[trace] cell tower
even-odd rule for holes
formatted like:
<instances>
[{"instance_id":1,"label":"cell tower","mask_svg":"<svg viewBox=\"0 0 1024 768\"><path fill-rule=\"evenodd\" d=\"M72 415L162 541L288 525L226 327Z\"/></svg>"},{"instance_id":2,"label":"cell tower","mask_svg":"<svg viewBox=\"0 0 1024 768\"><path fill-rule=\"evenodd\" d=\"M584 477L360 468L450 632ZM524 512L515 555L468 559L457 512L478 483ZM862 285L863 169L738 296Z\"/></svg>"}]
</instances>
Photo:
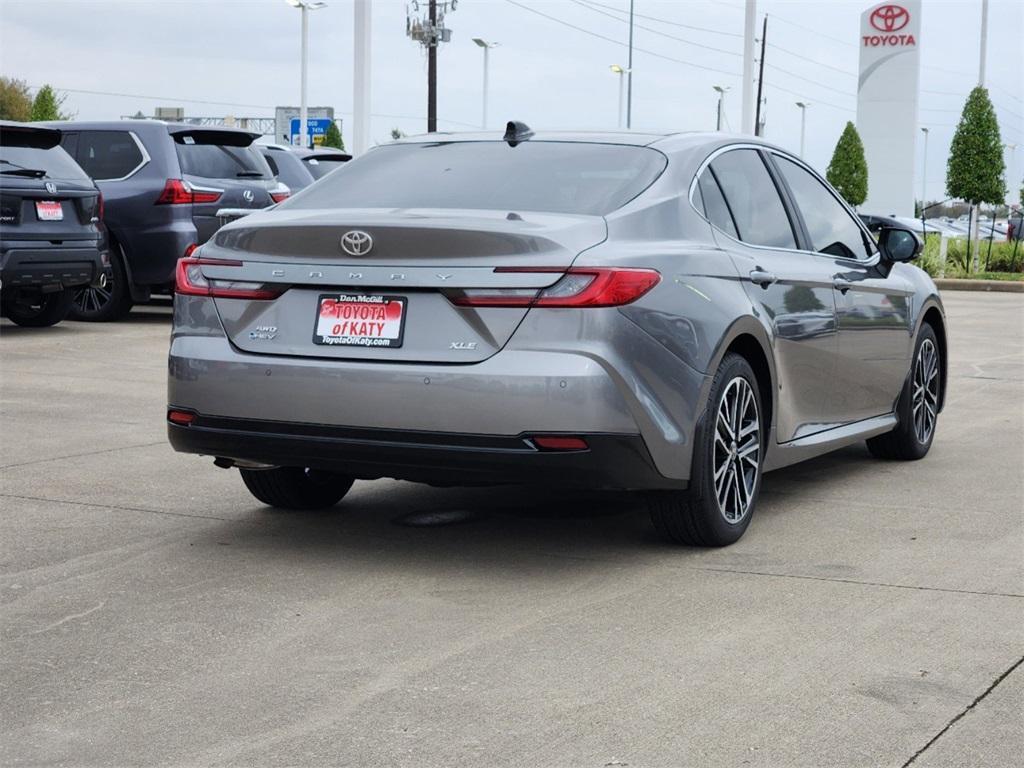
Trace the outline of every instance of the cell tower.
<instances>
[{"instance_id":1,"label":"cell tower","mask_svg":"<svg viewBox=\"0 0 1024 768\"><path fill-rule=\"evenodd\" d=\"M445 15L456 10L457 0L428 0L426 12L418 0L414 0L406 7L407 15L406 35L426 48L428 56L428 91L427 132L436 132L437 128L436 108L437 50L440 43L449 42L451 38L451 30L444 26Z\"/></svg>"}]
</instances>

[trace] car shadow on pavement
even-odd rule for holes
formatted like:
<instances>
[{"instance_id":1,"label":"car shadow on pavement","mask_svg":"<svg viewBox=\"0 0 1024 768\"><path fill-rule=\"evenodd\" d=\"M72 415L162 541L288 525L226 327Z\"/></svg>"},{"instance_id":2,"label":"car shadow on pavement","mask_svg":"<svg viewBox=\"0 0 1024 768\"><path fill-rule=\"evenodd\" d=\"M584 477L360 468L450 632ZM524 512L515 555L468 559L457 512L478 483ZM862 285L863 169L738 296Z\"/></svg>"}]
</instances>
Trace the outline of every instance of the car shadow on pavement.
<instances>
[{"instance_id":1,"label":"car shadow on pavement","mask_svg":"<svg viewBox=\"0 0 1024 768\"><path fill-rule=\"evenodd\" d=\"M200 535L204 544L235 547L263 559L294 565L331 562L343 571L349 566L365 566L368 560L431 575L480 568L495 573L551 568L552 557L559 558L575 571L605 566L612 561L625 565L640 557L690 556L702 560L724 550L678 547L660 540L652 529L642 499L633 494L571 491L513 486L469 488L435 488L409 483L359 483L336 508L310 512L288 512L255 505L246 517L214 526ZM767 522L801 504L802 497L817 498L829 495L829 485L854 483L873 472L877 464L862 446L852 446L836 453L765 475L758 515Z\"/></svg>"}]
</instances>

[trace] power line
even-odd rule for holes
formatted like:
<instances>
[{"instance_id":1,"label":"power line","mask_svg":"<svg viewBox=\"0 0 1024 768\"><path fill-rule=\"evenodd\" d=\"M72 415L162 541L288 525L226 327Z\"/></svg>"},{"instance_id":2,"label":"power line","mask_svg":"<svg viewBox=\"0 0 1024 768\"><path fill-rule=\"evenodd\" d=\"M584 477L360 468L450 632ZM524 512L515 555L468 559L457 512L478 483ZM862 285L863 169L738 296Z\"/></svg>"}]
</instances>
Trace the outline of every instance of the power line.
<instances>
[{"instance_id":1,"label":"power line","mask_svg":"<svg viewBox=\"0 0 1024 768\"><path fill-rule=\"evenodd\" d=\"M818 37L824 38L849 47L858 48L857 44L835 37L822 33L819 29L815 29L798 23L776 14L770 14L771 18L777 20L781 21L792 26L812 33Z\"/></svg>"},{"instance_id":2,"label":"power line","mask_svg":"<svg viewBox=\"0 0 1024 768\"><path fill-rule=\"evenodd\" d=\"M815 65L827 68L852 77L858 76L854 71L834 66L809 57L804 54L798 54L790 51L782 47L769 42L766 47L802 60L813 62Z\"/></svg>"},{"instance_id":3,"label":"power line","mask_svg":"<svg viewBox=\"0 0 1024 768\"><path fill-rule=\"evenodd\" d=\"M691 25L662 18L638 13L634 13L635 17L657 22L668 25L691 30L708 33L738 38L742 39L743 35L739 33L725 31ZM582 0L586 5L604 8L621 14L628 15L628 11L609 5L591 0Z\"/></svg>"},{"instance_id":4,"label":"power line","mask_svg":"<svg viewBox=\"0 0 1024 768\"><path fill-rule=\"evenodd\" d=\"M656 29L639 24L634 24L635 28L642 29L651 33L695 47L736 57L742 57L741 53L736 52L710 46L666 33ZM629 24L628 20L624 18L620 18L608 12L592 7L582 0L571 0L569 1L580 6L590 11L606 16L622 23Z\"/></svg>"},{"instance_id":5,"label":"power line","mask_svg":"<svg viewBox=\"0 0 1024 768\"><path fill-rule=\"evenodd\" d=\"M783 68L771 63L766 63L767 67L771 68L790 76L798 79L843 95L852 96L856 96L855 92L837 89L832 85L803 76Z\"/></svg>"},{"instance_id":6,"label":"power line","mask_svg":"<svg viewBox=\"0 0 1024 768\"><path fill-rule=\"evenodd\" d=\"M819 105L828 106L841 111L855 113L856 109L849 107L840 105L819 99L811 99L804 94L796 92L786 88L774 84L766 80L766 87L787 93L798 98L808 101L815 105Z\"/></svg>"},{"instance_id":7,"label":"power line","mask_svg":"<svg viewBox=\"0 0 1024 768\"><path fill-rule=\"evenodd\" d=\"M624 42L578 26L514 0L504 0L510 4L587 35L621 46L626 46ZM736 78L741 76L736 73L671 57L652 51L634 46L633 50L658 58L686 66L714 72Z\"/></svg>"}]
</instances>

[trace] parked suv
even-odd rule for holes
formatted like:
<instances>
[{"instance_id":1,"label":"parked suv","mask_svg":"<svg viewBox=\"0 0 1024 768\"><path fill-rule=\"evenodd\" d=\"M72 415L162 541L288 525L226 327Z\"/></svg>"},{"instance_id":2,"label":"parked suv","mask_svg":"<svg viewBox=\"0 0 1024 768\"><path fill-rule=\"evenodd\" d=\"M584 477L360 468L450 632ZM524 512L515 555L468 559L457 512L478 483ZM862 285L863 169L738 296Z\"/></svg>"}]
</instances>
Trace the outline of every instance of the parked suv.
<instances>
[{"instance_id":1,"label":"parked suv","mask_svg":"<svg viewBox=\"0 0 1024 768\"><path fill-rule=\"evenodd\" d=\"M263 208L287 198L290 190L274 178L267 163L252 144L259 134L226 128L167 123L155 119L99 122L64 122L57 124L63 132L62 146L96 182L105 199L105 219L110 238L111 276L108 287L88 287L77 294L72 313L83 320L113 320L123 317L135 302L148 300L152 292L171 291L176 261L212 235L219 225L216 213L221 208Z\"/></svg>"},{"instance_id":2,"label":"parked suv","mask_svg":"<svg viewBox=\"0 0 1024 768\"><path fill-rule=\"evenodd\" d=\"M63 320L69 312L75 289L95 283L98 289L105 280L99 223L103 205L97 187L60 146L61 131L12 122L0 122L0 311L13 322L25 326L50 326Z\"/></svg>"}]
</instances>

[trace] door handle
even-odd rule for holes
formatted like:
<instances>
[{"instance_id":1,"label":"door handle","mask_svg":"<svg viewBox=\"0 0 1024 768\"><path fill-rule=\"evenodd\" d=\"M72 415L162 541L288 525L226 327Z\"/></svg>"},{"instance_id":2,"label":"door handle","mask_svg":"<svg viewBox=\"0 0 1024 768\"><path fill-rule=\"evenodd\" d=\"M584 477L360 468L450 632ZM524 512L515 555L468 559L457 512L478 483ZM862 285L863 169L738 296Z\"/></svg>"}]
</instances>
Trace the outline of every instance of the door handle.
<instances>
[{"instance_id":1,"label":"door handle","mask_svg":"<svg viewBox=\"0 0 1024 768\"><path fill-rule=\"evenodd\" d=\"M778 279L775 274L760 269L756 269L749 272L750 279L753 283L765 288L775 283Z\"/></svg>"},{"instance_id":2,"label":"door handle","mask_svg":"<svg viewBox=\"0 0 1024 768\"><path fill-rule=\"evenodd\" d=\"M833 278L833 288L844 294L852 287L852 283L845 279L837 276Z\"/></svg>"}]
</instances>

